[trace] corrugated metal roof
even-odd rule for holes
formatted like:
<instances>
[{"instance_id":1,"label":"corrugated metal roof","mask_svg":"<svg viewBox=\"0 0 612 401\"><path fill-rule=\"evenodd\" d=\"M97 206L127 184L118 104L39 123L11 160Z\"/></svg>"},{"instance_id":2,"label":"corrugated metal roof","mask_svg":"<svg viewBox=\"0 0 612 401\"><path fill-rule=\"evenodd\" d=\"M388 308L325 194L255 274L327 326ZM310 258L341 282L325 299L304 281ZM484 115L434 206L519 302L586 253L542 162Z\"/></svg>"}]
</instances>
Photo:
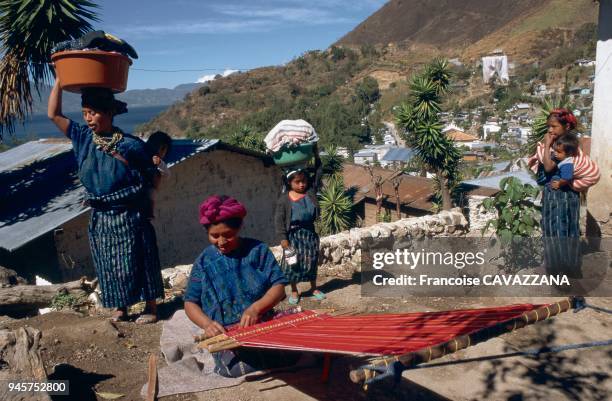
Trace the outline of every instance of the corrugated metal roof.
<instances>
[{"instance_id":1,"label":"corrugated metal roof","mask_svg":"<svg viewBox=\"0 0 612 401\"><path fill-rule=\"evenodd\" d=\"M210 149L221 142L217 139L192 140L186 139L174 139L172 142L172 147L170 152L165 159L167 164L170 166L177 164L199 153Z\"/></svg>"},{"instance_id":2,"label":"corrugated metal roof","mask_svg":"<svg viewBox=\"0 0 612 401\"><path fill-rule=\"evenodd\" d=\"M79 184L73 189L69 189L63 194L48 200L46 203L42 201L39 208L31 209L23 212L11 219L3 219L0 223L0 247L12 252L31 241L51 231L89 209L82 204L85 197L85 189Z\"/></svg>"},{"instance_id":3,"label":"corrugated metal roof","mask_svg":"<svg viewBox=\"0 0 612 401\"><path fill-rule=\"evenodd\" d=\"M467 184L490 188L499 189L499 185L502 179L508 177L515 177L519 179L524 184L528 184L532 185L536 187L538 186L537 182L532 178L531 174L525 171L510 171L498 175L485 177L471 180L463 181Z\"/></svg>"},{"instance_id":4,"label":"corrugated metal roof","mask_svg":"<svg viewBox=\"0 0 612 401\"><path fill-rule=\"evenodd\" d=\"M0 153L0 174L23 168L25 166L51 158L72 149L71 141L65 139L38 139L40 140L28 142Z\"/></svg>"},{"instance_id":5,"label":"corrugated metal roof","mask_svg":"<svg viewBox=\"0 0 612 401\"><path fill-rule=\"evenodd\" d=\"M12 251L47 233L89 209L83 205L85 190L77 179L76 164L71 152L72 148L70 141L43 139L26 143L4 152L0 153L0 183L3 189L0 193L0 248ZM172 150L166 159L169 166L175 165L199 153L221 146L230 150L237 150L215 139L209 140L194 140L181 139L173 141ZM264 158L266 157L244 149L243 153Z\"/></svg>"},{"instance_id":6,"label":"corrugated metal roof","mask_svg":"<svg viewBox=\"0 0 612 401\"><path fill-rule=\"evenodd\" d=\"M415 151L410 148L395 147L390 149L384 156L382 160L385 161L401 161L406 162L410 160L415 155Z\"/></svg>"},{"instance_id":7,"label":"corrugated metal roof","mask_svg":"<svg viewBox=\"0 0 612 401\"><path fill-rule=\"evenodd\" d=\"M353 157L368 157L375 156L376 154L375 152L371 151L361 151L357 153L355 153Z\"/></svg>"}]
</instances>

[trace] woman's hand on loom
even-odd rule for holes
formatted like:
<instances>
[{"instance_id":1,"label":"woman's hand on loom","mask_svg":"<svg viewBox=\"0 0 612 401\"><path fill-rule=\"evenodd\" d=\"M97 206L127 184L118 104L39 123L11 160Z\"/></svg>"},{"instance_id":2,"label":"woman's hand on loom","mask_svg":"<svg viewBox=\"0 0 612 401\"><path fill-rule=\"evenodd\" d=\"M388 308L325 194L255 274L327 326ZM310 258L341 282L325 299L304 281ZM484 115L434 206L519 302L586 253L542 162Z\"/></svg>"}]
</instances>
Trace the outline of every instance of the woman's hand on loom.
<instances>
[{"instance_id":1,"label":"woman's hand on loom","mask_svg":"<svg viewBox=\"0 0 612 401\"><path fill-rule=\"evenodd\" d=\"M207 337L213 337L220 334L223 334L225 331L224 327L219 323L215 321L211 321L208 325L203 328L205 333Z\"/></svg>"},{"instance_id":2,"label":"woman's hand on loom","mask_svg":"<svg viewBox=\"0 0 612 401\"><path fill-rule=\"evenodd\" d=\"M259 316L260 314L258 308L253 304L248 308L244 311L240 322L240 327L247 327L256 324L259 320Z\"/></svg>"}]
</instances>

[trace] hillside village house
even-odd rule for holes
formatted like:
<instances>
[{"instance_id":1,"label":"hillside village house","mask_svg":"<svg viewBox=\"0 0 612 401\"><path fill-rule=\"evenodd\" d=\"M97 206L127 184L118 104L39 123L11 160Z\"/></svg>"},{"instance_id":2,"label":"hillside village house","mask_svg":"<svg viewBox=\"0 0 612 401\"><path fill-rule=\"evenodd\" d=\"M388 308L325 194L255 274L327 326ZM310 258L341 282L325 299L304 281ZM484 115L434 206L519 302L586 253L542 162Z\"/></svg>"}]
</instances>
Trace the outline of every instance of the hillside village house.
<instances>
[{"instance_id":1,"label":"hillside village house","mask_svg":"<svg viewBox=\"0 0 612 401\"><path fill-rule=\"evenodd\" d=\"M488 121L482 126L483 130L483 138L485 141L490 139L492 135L501 131L501 126L496 122L492 121Z\"/></svg>"},{"instance_id":2,"label":"hillside village house","mask_svg":"<svg viewBox=\"0 0 612 401\"><path fill-rule=\"evenodd\" d=\"M431 178L408 175L394 170L377 167L373 167L373 174L382 178L382 184L383 200L381 214L390 216L393 221L397 219L396 208L396 198L393 180L401 175L399 190L401 218L416 217L434 213L434 205L433 200L435 192L435 181ZM345 162L343 166L343 180L346 189L353 192L353 203L355 213L361 221L362 226L369 226L378 223L375 188L370 175L363 166ZM461 197L466 199L470 196L493 196L499 189L482 188L476 185L460 187Z\"/></svg>"},{"instance_id":3,"label":"hillside village house","mask_svg":"<svg viewBox=\"0 0 612 401\"><path fill-rule=\"evenodd\" d=\"M377 162L378 160L378 154L370 150L364 149L362 149L353 155L354 162L357 164L363 165L368 164L373 164Z\"/></svg>"},{"instance_id":4,"label":"hillside village house","mask_svg":"<svg viewBox=\"0 0 612 401\"><path fill-rule=\"evenodd\" d=\"M480 149L482 144L480 140L476 136L469 134L457 129L451 129L444 132L447 138L454 142L455 145L459 147L463 146L468 148L469 150Z\"/></svg>"},{"instance_id":5,"label":"hillside village house","mask_svg":"<svg viewBox=\"0 0 612 401\"><path fill-rule=\"evenodd\" d=\"M385 154L380 162L382 167L386 167L392 165L403 165L409 162L417 154L412 148L400 147L391 147Z\"/></svg>"},{"instance_id":6,"label":"hillside village house","mask_svg":"<svg viewBox=\"0 0 612 401\"><path fill-rule=\"evenodd\" d=\"M32 278L35 273L55 282L63 282L86 275L92 277L94 273L89 247L87 229L90 209L83 204L85 192L76 175L76 164L69 141L55 139L42 139L21 145L0 154L0 187L9 189L0 193L0 265L15 269L23 276ZM171 175L163 180L156 198L154 224L156 229L162 266L192 263L207 244L206 232L198 222L198 207L204 198L213 194L229 194L244 203L249 211L243 233L271 244L276 244L273 225L274 204L281 187L281 171L268 156L232 146L217 140L194 141L190 140L174 140L172 152L168 157Z\"/></svg>"}]
</instances>

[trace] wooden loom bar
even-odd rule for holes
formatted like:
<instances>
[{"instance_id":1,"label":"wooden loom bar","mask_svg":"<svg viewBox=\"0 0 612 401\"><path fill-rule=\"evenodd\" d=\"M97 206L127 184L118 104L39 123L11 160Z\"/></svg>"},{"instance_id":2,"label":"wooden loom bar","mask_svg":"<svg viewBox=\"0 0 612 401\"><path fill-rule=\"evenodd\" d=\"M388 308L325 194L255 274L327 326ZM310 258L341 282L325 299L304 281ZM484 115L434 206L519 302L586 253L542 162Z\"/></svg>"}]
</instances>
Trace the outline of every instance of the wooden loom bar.
<instances>
[{"instance_id":1,"label":"wooden loom bar","mask_svg":"<svg viewBox=\"0 0 612 401\"><path fill-rule=\"evenodd\" d=\"M310 314L295 319L281 320L277 322L271 321L269 325L249 330L245 330L230 336L224 333L201 341L201 336L195 336L195 341L199 341L198 348L206 348L210 353L217 352L224 350L236 348L242 345L238 338L254 334L268 332L281 328L294 325L301 322L324 316L326 310L312 310Z\"/></svg>"},{"instance_id":2,"label":"wooden loom bar","mask_svg":"<svg viewBox=\"0 0 612 401\"><path fill-rule=\"evenodd\" d=\"M419 350L396 356L383 358L371 363L374 366L386 366L398 362L402 364L405 370L420 364L425 363L430 361L458 351L501 335L540 321L553 317L572 308L574 303L574 297L570 298L562 301L535 309L524 313L520 316L477 331L468 335L459 336L446 342ZM365 368L359 368L350 372L350 379L355 383L362 383L369 379L373 378L378 372Z\"/></svg>"}]
</instances>

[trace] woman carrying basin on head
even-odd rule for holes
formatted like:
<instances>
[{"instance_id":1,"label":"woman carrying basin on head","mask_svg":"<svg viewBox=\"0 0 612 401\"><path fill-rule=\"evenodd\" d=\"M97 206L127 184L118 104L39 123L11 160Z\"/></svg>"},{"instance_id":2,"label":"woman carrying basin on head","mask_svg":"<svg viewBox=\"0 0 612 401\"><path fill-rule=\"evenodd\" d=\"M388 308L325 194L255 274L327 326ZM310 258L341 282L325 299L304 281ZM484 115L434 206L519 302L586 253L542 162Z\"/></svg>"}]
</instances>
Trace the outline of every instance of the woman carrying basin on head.
<instances>
[{"instance_id":1,"label":"woman carrying basin on head","mask_svg":"<svg viewBox=\"0 0 612 401\"><path fill-rule=\"evenodd\" d=\"M155 322L157 318L156 299L163 296L163 287L155 231L148 218L149 201L147 194L152 184L156 169L143 141L131 135L126 134L112 124L114 116L127 112L126 104L115 99L111 90L104 88L83 88L82 106L84 125L66 118L62 113L62 90L57 79L49 97L48 117L72 143L77 162L79 179L87 191L87 200L92 209L89 227L89 239L94 264L101 288L103 305L108 308L115 308L112 319L116 321L127 320L129 306L142 300L146 301L145 312L135 321L142 324Z\"/></svg>"}]
</instances>

